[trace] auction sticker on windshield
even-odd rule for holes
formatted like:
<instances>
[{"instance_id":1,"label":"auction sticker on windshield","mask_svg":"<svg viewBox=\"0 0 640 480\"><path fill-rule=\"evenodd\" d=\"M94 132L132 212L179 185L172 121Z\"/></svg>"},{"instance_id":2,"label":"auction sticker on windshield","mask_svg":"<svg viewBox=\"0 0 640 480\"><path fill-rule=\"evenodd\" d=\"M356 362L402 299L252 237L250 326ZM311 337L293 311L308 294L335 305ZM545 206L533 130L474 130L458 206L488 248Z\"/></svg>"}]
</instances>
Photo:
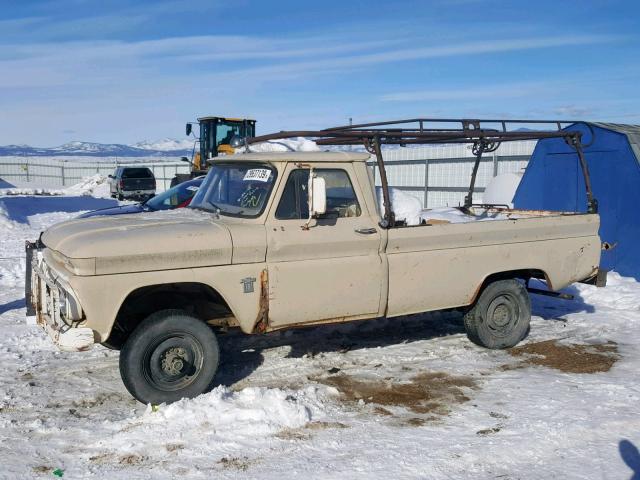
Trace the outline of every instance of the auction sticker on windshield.
<instances>
[{"instance_id":1,"label":"auction sticker on windshield","mask_svg":"<svg viewBox=\"0 0 640 480\"><path fill-rule=\"evenodd\" d=\"M268 169L249 169L246 173L243 179L245 181L253 181L268 182L270 175L271 171Z\"/></svg>"}]
</instances>

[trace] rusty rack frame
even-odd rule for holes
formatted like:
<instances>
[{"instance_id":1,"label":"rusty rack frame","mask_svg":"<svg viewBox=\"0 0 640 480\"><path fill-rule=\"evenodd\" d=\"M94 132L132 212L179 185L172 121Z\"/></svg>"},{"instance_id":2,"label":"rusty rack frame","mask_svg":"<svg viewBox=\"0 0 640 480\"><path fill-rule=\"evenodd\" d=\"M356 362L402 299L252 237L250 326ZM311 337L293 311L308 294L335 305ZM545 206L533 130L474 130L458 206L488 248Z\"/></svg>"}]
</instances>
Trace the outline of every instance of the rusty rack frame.
<instances>
[{"instance_id":1,"label":"rusty rack frame","mask_svg":"<svg viewBox=\"0 0 640 480\"><path fill-rule=\"evenodd\" d=\"M463 208L468 210L473 204L472 199L478 170L483 154L495 151L502 142L528 140L538 140L548 138L561 138L576 151L584 178L587 197L587 213L597 213L598 205L593 195L588 167L584 155L581 132L576 130L564 130L563 125L583 122L551 120L507 120L443 119L413 118L409 119L341 126L320 130L284 131L243 139L245 146L266 141L296 137L312 137L318 145L363 145L367 151L375 156L380 174L385 212L381 227L390 228L395 225L395 217L392 210L385 166L381 149L381 145L450 144L471 144L475 159L468 191ZM536 130L523 129L508 130L513 126L536 125ZM586 124L590 130L593 136L593 130Z\"/></svg>"}]
</instances>

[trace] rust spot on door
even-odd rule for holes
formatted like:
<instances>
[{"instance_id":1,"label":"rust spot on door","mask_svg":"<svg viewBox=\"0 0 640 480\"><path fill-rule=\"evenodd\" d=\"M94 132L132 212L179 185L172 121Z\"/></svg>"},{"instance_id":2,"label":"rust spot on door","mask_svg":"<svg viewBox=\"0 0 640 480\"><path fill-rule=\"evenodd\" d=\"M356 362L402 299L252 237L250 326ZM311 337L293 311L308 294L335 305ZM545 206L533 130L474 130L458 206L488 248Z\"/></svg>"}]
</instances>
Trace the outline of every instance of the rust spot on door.
<instances>
[{"instance_id":1,"label":"rust spot on door","mask_svg":"<svg viewBox=\"0 0 640 480\"><path fill-rule=\"evenodd\" d=\"M260 289L259 309L254 330L257 333L263 333L267 331L268 325L269 303L269 293L268 272L265 268L260 275Z\"/></svg>"}]
</instances>

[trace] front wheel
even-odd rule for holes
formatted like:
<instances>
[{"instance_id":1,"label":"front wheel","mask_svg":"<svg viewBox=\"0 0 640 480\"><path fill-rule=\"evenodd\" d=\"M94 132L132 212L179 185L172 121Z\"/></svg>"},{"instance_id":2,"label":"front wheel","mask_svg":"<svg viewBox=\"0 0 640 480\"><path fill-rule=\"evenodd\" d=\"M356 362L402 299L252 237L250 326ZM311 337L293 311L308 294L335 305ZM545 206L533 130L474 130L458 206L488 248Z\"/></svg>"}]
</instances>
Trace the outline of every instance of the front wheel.
<instances>
[{"instance_id":1,"label":"front wheel","mask_svg":"<svg viewBox=\"0 0 640 480\"><path fill-rule=\"evenodd\" d=\"M169 403L185 398L191 398L207 391L211 388L219 363L219 349L216 335L207 324L183 311L177 310L164 310L153 314L140 323L125 342L121 350L119 363L121 376L127 390L139 401L152 404Z\"/></svg>"},{"instance_id":2,"label":"front wheel","mask_svg":"<svg viewBox=\"0 0 640 480\"><path fill-rule=\"evenodd\" d=\"M492 349L501 349L513 347L527 336L529 329L531 314L531 307L529 295L523 284L514 279L496 281L487 285L472 308L464 315L464 322L467 335L471 341L481 346Z\"/></svg>"}]
</instances>

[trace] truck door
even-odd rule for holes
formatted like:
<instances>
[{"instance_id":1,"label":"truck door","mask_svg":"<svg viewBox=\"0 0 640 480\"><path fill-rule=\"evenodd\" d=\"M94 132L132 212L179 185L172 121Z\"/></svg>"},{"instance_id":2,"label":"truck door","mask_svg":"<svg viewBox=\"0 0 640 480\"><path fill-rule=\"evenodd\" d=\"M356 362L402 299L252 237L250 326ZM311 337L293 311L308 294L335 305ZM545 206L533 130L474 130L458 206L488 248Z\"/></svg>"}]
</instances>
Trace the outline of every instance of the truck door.
<instances>
[{"instance_id":1,"label":"truck door","mask_svg":"<svg viewBox=\"0 0 640 480\"><path fill-rule=\"evenodd\" d=\"M308 187L309 169L289 164L267 221L267 263L269 275L269 325L276 326L316 322L326 320L376 316L379 311L383 268L380 253L381 233L374 216L369 215L359 189L354 189L354 172L351 164L321 164L313 168L316 174L325 178L327 190L327 212L320 218L312 220L308 231L301 228L308 217Z\"/></svg>"}]
</instances>

